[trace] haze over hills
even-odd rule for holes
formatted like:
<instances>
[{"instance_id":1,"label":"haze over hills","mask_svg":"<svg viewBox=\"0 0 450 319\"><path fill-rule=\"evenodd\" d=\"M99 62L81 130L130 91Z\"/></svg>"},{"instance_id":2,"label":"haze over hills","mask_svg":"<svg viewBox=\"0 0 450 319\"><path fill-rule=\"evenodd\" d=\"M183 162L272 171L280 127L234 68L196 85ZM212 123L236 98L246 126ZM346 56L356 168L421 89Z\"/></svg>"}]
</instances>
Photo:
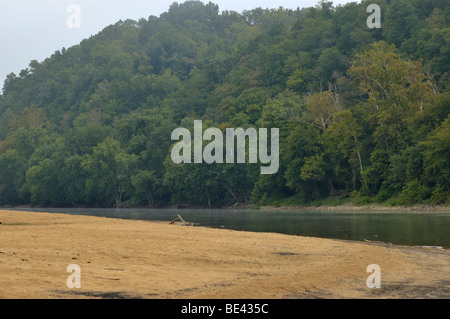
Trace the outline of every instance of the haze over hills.
<instances>
[{"instance_id":1,"label":"haze over hills","mask_svg":"<svg viewBox=\"0 0 450 319\"><path fill-rule=\"evenodd\" d=\"M9 205L29 204L47 206L86 206L139 205L162 206L185 204L215 207L237 203L270 204L306 204L326 199L332 202L407 204L446 204L450 197L450 100L449 91L450 45L449 6L446 0L404 0L392 1L376 0L337 6L325 1L319 6L296 10L282 9L219 13L218 5L191 1L180 4L174 3L166 13L148 19L119 21L77 45L60 50L41 63L34 61L18 75L10 74L5 82L0 102L0 204ZM170 160L171 134L176 127L193 128L194 120L202 120L204 127L233 128L280 128L280 168L276 175L259 174L260 164L175 164ZM367 27L367 6L373 3L381 5L382 27L371 29Z\"/></svg>"},{"instance_id":2,"label":"haze over hills","mask_svg":"<svg viewBox=\"0 0 450 319\"><path fill-rule=\"evenodd\" d=\"M0 87L2 87L8 73L18 74L23 69L27 68L30 61L34 59L41 62L57 50L70 47L89 37L98 33L105 27L118 21L130 19L138 21L142 18L147 18L152 15L157 16L168 10L173 0L82 0L73 1L67 0L50 1L46 0L1 0L0 5L0 41L2 45L0 49ZM227 0L217 0L213 3L218 4L220 10L241 12L259 7L264 8L276 8L280 7L294 9L315 6L320 0L249 0L245 1ZM333 0L334 5L344 4L350 2L358 2L354 0ZM206 3L210 1L202 1Z\"/></svg>"}]
</instances>

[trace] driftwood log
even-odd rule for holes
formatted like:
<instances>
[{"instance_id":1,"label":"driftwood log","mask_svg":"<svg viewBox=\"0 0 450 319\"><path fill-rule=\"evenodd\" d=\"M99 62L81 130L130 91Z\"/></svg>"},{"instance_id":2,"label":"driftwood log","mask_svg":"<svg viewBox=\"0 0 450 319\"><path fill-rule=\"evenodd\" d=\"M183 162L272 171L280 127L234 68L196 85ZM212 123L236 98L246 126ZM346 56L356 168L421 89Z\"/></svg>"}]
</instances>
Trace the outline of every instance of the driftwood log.
<instances>
[{"instance_id":1,"label":"driftwood log","mask_svg":"<svg viewBox=\"0 0 450 319\"><path fill-rule=\"evenodd\" d=\"M186 222L178 213L178 217L172 221L171 222L170 224L173 225L176 223L174 222L180 221L183 225L188 226L194 226L194 223Z\"/></svg>"}]
</instances>

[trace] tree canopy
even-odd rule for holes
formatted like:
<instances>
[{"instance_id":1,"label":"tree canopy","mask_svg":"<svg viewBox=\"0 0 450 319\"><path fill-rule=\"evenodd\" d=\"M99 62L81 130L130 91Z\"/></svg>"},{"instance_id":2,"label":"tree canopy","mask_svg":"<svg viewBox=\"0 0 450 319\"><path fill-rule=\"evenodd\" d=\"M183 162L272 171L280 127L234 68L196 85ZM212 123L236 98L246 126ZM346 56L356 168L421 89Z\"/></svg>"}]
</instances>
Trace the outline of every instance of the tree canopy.
<instances>
[{"instance_id":1,"label":"tree canopy","mask_svg":"<svg viewBox=\"0 0 450 319\"><path fill-rule=\"evenodd\" d=\"M419 203L448 204L450 197L450 22L450 7L447 0L372 0L335 6L330 1L321 1L314 7L293 10L281 8L269 9L258 8L240 13L231 11L220 12L217 4L192 1L172 4L166 13L138 20L120 21L77 45L59 50L41 63L34 60L17 75L12 73L7 76L0 99L0 205L29 204L47 206L107 207L124 205L145 206L195 205L213 207L243 203L284 205L297 204L305 205L326 199L364 204L372 202L406 205ZM170 160L171 132L178 127L193 129L193 120L202 120L204 128L280 128L280 165L277 175L260 175L258 165L218 164L175 164ZM371 29L367 27L367 6L374 3L382 8L382 27Z\"/></svg>"}]
</instances>

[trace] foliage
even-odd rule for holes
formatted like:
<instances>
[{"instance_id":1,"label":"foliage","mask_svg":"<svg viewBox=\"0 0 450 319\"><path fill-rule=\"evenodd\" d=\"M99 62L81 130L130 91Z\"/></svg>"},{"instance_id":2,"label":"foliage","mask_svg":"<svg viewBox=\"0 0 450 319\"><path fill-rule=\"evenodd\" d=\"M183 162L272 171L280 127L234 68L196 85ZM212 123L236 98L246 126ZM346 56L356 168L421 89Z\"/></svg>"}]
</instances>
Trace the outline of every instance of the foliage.
<instances>
[{"instance_id":1,"label":"foliage","mask_svg":"<svg viewBox=\"0 0 450 319\"><path fill-rule=\"evenodd\" d=\"M31 61L27 69L7 75L0 98L0 204L9 205L31 204L45 206L119 206L123 205L162 206L189 204L209 207L234 205L239 203L312 205L323 202L340 203L347 200L358 205L384 201L389 204L448 203L450 196L450 96L448 81L450 76L450 7L447 0L375 0L336 6L328 1L321 1L314 7L295 10L258 8L241 13L226 11L220 13L217 4L194 1L172 4L166 13L146 19L120 21L77 45L57 51L43 62ZM257 165L223 164L175 164L170 160L171 132L178 127L192 128L193 120L203 120L204 125L221 129L242 127L280 128L280 166L277 175L261 176ZM378 2L383 14L381 29L367 29L367 5Z\"/></svg>"}]
</instances>

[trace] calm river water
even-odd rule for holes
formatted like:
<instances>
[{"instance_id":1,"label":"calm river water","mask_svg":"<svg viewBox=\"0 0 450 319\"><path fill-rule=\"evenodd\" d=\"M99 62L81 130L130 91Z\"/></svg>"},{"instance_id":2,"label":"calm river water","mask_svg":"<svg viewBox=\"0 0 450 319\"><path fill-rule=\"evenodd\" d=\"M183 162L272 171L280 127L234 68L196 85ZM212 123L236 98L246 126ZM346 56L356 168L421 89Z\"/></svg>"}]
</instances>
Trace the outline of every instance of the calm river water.
<instances>
[{"instance_id":1,"label":"calm river water","mask_svg":"<svg viewBox=\"0 0 450 319\"><path fill-rule=\"evenodd\" d=\"M359 241L367 240L388 242L403 245L440 246L450 249L450 212L403 212L385 211L381 212L369 211L353 211L263 210L216 209L212 210L190 209L177 210L173 209L31 209L35 211L53 212L80 215L86 215L125 219L161 221L172 221L179 214L187 221L206 227L258 232L270 232L313 237L354 240Z\"/></svg>"}]
</instances>

